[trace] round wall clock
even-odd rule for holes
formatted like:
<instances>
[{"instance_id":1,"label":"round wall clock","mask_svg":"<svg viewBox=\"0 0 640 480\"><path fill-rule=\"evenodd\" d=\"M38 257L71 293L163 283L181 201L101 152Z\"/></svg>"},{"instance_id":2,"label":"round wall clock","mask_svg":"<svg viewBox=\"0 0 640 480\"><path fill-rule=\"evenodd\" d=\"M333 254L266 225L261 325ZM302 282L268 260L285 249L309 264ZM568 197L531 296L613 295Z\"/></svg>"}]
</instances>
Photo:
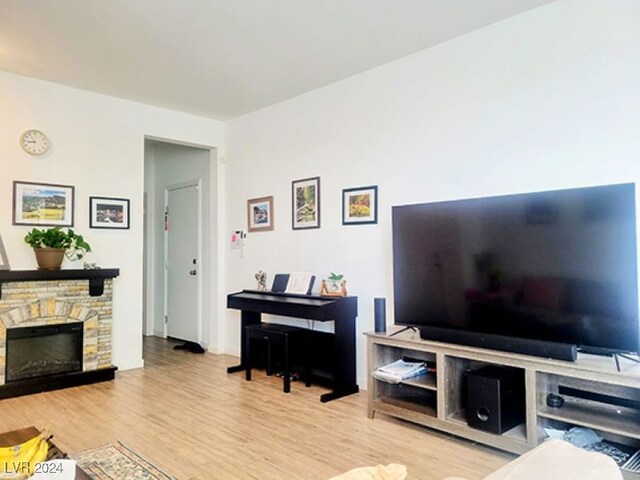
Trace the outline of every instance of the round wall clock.
<instances>
[{"instance_id":1,"label":"round wall clock","mask_svg":"<svg viewBox=\"0 0 640 480\"><path fill-rule=\"evenodd\" d=\"M40 155L45 153L49 150L50 144L49 140L44 133L38 130L32 129L24 132L20 138L20 144L24 151L33 155Z\"/></svg>"}]
</instances>

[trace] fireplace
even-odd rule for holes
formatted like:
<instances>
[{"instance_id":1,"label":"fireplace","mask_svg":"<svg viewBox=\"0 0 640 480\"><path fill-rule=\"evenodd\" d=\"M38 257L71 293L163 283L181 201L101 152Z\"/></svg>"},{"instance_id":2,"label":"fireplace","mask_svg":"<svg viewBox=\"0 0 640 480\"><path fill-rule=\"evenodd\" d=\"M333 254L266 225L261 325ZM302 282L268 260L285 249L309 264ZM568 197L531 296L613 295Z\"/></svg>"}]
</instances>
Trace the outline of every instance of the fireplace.
<instances>
[{"instance_id":1,"label":"fireplace","mask_svg":"<svg viewBox=\"0 0 640 480\"><path fill-rule=\"evenodd\" d=\"M0 399L105 381L114 380L117 367L111 364L111 350L113 279L119 275L119 269L100 269L96 270L68 270L50 271L32 270L0 271Z\"/></svg>"},{"instance_id":2,"label":"fireplace","mask_svg":"<svg viewBox=\"0 0 640 480\"><path fill-rule=\"evenodd\" d=\"M83 322L78 322L71 323L37 326L8 329L6 337L6 372L5 383L34 378L82 371L83 365Z\"/></svg>"}]
</instances>

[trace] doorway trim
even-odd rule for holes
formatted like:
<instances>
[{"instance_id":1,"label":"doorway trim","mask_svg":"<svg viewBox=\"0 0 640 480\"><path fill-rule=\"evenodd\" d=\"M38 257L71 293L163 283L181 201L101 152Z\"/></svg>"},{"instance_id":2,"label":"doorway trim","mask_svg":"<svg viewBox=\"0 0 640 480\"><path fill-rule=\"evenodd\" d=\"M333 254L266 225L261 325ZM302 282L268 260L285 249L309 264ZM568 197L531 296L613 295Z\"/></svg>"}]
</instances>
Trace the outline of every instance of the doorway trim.
<instances>
[{"instance_id":1,"label":"doorway trim","mask_svg":"<svg viewBox=\"0 0 640 480\"><path fill-rule=\"evenodd\" d=\"M162 252L161 216L158 211L162 209L162 194L153 189L157 163L153 149L147 153L146 141L197 148L207 150L209 155L209 164L207 176L208 194L204 192L204 186L201 193L203 225L206 229L202 234L208 238L207 243L203 245L201 268L206 269L206 279L203 269L200 280L202 284L202 295L200 301L202 312L202 343L208 351L221 354L225 328L223 320L225 313L224 268L222 245L220 231L225 219L225 201L223 184L225 159L221 154L220 146L209 145L150 135L145 135L145 189L149 187L148 207L148 242L144 244L145 254L148 261L147 268L143 273L147 280L147 301L145 306L147 318L147 330L142 334L162 336L163 304L163 288L161 284L163 278L161 262L155 260ZM203 219L207 211L209 216L208 227Z\"/></svg>"}]
</instances>

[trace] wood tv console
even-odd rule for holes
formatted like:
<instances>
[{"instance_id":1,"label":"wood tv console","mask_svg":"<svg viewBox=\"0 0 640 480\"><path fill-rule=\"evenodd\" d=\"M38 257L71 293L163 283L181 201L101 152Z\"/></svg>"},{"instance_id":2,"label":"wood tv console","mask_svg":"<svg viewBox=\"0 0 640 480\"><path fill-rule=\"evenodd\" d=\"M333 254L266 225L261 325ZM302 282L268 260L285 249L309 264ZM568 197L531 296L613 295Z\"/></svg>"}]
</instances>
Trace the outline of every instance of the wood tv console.
<instances>
[{"instance_id":1,"label":"wood tv console","mask_svg":"<svg viewBox=\"0 0 640 480\"><path fill-rule=\"evenodd\" d=\"M614 360L609 357L581 354L575 363L438 342L422 340L417 332L408 331L395 336L382 333L367 333L368 373L368 415L371 419L378 412L462 437L514 453L523 453L535 447L546 438L544 427L551 427L565 429L574 426L588 427L598 432L604 439L636 449L640 448L640 365L623 360L621 372L617 372ZM500 435L468 427L466 419L464 380L467 372L491 365L509 367L522 371L525 380L526 418L523 423ZM376 379L371 375L375 369L401 358L425 361L437 370L394 385ZM561 394L565 404L559 408L548 407L546 402L547 394ZM639 478L635 475L624 474L629 478Z\"/></svg>"}]
</instances>

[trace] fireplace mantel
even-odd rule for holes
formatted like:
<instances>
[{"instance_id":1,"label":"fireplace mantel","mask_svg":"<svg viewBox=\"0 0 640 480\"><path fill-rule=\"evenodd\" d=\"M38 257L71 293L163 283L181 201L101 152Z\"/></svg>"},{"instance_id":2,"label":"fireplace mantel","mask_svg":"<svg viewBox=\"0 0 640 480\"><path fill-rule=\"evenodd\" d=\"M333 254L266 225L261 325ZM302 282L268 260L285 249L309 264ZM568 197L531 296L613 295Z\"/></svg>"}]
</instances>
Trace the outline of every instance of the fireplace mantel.
<instances>
[{"instance_id":1,"label":"fireplace mantel","mask_svg":"<svg viewBox=\"0 0 640 480\"><path fill-rule=\"evenodd\" d=\"M2 297L2 284L5 282L47 281L48 280L78 280L87 279L89 282L89 292L90 296L102 296L104 289L104 280L114 278L119 276L119 268L109 268L107 269L95 269L91 270L87 269L49 270L16 270L0 271L0 300Z\"/></svg>"}]
</instances>

